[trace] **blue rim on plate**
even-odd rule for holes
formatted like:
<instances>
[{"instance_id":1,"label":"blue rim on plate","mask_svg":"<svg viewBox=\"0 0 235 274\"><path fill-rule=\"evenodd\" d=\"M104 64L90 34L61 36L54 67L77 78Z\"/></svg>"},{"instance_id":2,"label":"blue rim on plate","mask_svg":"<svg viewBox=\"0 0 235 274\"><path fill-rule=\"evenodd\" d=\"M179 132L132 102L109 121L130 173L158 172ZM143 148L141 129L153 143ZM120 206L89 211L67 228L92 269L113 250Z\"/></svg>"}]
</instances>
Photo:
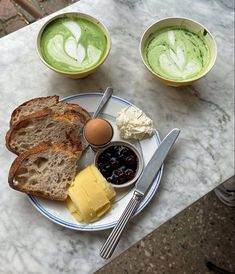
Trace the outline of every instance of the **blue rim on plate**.
<instances>
[{"instance_id":1,"label":"blue rim on plate","mask_svg":"<svg viewBox=\"0 0 235 274\"><path fill-rule=\"evenodd\" d=\"M67 222L56 217L45 209L38 201L36 197L32 195L28 195L30 201L36 209L40 212L46 217L55 223L56 223L64 227L75 230L84 231L97 231L109 229L115 226L117 222L116 221L103 225L98 225L94 227L89 227L82 225L76 224L78 225L72 224L74 223ZM147 205L153 197L157 190L160 183L163 171L163 164L157 175L150 189L138 208L135 213L134 216L141 212ZM83 94L79 94L67 97L61 100L61 102L67 102L71 101L80 97L88 97L93 96L100 97L104 94L102 93L87 93ZM117 96L112 95L112 99L123 103L126 105L134 105L128 101ZM160 145L161 141L159 134L156 129L155 131L154 129L154 134L156 138L156 142L158 146Z\"/></svg>"}]
</instances>

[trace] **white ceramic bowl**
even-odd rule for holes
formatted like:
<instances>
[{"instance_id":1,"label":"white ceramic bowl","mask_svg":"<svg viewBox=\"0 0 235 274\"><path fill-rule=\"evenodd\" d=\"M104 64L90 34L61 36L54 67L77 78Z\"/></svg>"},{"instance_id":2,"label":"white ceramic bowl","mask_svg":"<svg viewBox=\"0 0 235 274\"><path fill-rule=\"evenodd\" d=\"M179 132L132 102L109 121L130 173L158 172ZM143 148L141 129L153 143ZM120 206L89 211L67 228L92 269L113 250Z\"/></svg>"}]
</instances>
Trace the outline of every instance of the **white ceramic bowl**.
<instances>
[{"instance_id":1,"label":"white ceramic bowl","mask_svg":"<svg viewBox=\"0 0 235 274\"><path fill-rule=\"evenodd\" d=\"M131 149L136 155L138 160L138 164L135 177L131 180L130 180L123 184L117 185L118 184L113 184L111 183L113 187L118 188L124 188L129 186L135 183L141 174L143 170L144 165L142 157L140 153L135 146L129 143L130 142L118 141L112 141L114 142L110 142L106 147L99 150L97 152L95 156L94 163L97 168L98 168L98 159L101 153L105 151L108 148L112 146L120 145L125 146Z\"/></svg>"},{"instance_id":2,"label":"white ceramic bowl","mask_svg":"<svg viewBox=\"0 0 235 274\"><path fill-rule=\"evenodd\" d=\"M217 55L217 48L216 43L214 38L207 28L195 21L187 18L179 17L169 17L171 18L166 18L156 22L149 26L146 30L142 36L140 43L140 53L142 60L144 64L151 73L161 82L166 85L171 86L183 86L192 84L195 81L201 78L207 74L211 69L215 63ZM172 80L164 77L158 74L154 71L152 69L147 63L144 58L144 50L145 44L150 35L155 32L168 27L180 27L188 30L194 33L202 33L203 39L208 46L211 54L210 58L210 62L207 68L203 73L198 76L194 78L183 80Z\"/></svg>"}]
</instances>

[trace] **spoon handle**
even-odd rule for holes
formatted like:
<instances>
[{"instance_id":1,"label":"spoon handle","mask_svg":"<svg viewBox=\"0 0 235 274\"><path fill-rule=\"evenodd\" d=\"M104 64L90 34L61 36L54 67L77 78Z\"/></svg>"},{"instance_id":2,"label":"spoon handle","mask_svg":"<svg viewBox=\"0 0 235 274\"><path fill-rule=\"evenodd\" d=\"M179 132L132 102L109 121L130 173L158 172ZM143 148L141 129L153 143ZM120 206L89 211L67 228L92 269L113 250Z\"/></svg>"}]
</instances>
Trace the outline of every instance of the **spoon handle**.
<instances>
[{"instance_id":1,"label":"spoon handle","mask_svg":"<svg viewBox=\"0 0 235 274\"><path fill-rule=\"evenodd\" d=\"M101 101L100 101L97 109L94 113L92 117L93 119L97 117L98 116L100 112L106 104L112 95L113 91L114 90L110 87L108 87L105 91L101 99Z\"/></svg>"}]
</instances>

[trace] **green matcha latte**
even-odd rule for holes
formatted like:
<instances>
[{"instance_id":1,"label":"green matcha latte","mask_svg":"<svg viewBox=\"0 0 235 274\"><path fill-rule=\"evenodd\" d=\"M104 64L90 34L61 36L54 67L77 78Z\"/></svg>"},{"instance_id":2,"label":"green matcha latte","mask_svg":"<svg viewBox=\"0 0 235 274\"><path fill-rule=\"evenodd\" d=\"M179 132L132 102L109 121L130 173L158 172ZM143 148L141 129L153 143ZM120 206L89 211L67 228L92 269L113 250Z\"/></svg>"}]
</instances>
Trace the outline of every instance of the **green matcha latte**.
<instances>
[{"instance_id":1,"label":"green matcha latte","mask_svg":"<svg viewBox=\"0 0 235 274\"><path fill-rule=\"evenodd\" d=\"M94 67L102 60L106 52L107 46L107 39L103 31L95 24L83 18L69 17L56 19L47 25L42 34L40 44L40 48L42 56L47 63L56 69L67 72L79 72L85 71Z\"/></svg>"},{"instance_id":2,"label":"green matcha latte","mask_svg":"<svg viewBox=\"0 0 235 274\"><path fill-rule=\"evenodd\" d=\"M160 76L172 80L189 80L202 75L209 65L210 59L210 53L209 48L201 36L188 30L175 27L168 27L151 34L144 45L144 57L145 61L152 70Z\"/></svg>"}]
</instances>

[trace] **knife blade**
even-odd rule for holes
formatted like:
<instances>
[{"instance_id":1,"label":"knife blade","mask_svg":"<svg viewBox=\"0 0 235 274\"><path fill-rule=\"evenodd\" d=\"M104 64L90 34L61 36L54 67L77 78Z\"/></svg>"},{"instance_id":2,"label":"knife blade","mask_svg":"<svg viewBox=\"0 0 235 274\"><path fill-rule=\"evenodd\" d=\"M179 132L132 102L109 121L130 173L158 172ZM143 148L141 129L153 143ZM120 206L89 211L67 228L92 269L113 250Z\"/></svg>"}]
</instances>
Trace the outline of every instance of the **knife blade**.
<instances>
[{"instance_id":1,"label":"knife blade","mask_svg":"<svg viewBox=\"0 0 235 274\"><path fill-rule=\"evenodd\" d=\"M176 128L175 128L165 137L153 155L151 159L145 168L144 171L138 180L136 186L136 191L142 194L143 195L145 195L152 183L157 173L161 167L167 155L177 138L180 132L180 130Z\"/></svg>"},{"instance_id":2,"label":"knife blade","mask_svg":"<svg viewBox=\"0 0 235 274\"><path fill-rule=\"evenodd\" d=\"M100 256L105 259L107 259L111 257L120 239L125 227L139 205L142 200L144 196L147 192L157 174L165 159L168 153L175 142L180 132L179 128L175 128L165 137L153 155L136 184L136 188L134 192L133 196L121 216L108 238L102 247L100 251Z\"/></svg>"}]
</instances>

